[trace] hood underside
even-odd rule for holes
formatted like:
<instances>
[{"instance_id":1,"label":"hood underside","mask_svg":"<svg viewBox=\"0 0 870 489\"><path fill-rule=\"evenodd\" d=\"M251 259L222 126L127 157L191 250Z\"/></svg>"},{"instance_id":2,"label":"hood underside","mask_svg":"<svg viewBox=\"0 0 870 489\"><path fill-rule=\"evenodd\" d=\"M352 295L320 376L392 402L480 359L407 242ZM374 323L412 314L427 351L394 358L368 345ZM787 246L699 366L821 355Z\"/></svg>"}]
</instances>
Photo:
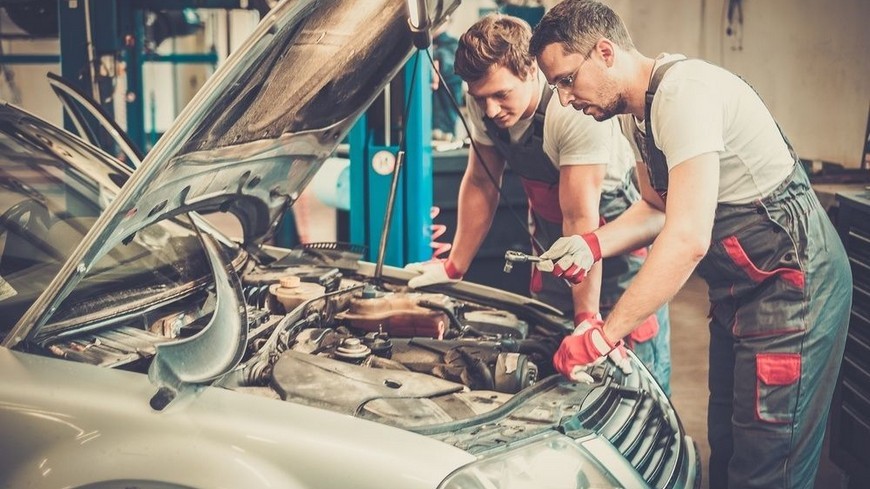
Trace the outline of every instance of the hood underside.
<instances>
[{"instance_id":1,"label":"hood underside","mask_svg":"<svg viewBox=\"0 0 870 489\"><path fill-rule=\"evenodd\" d=\"M413 43L404 0L299 0L282 2L267 15L246 42L212 76L147 156L47 289L17 324L8 347L30 336L102 256L140 230L157 221L189 211L230 211L241 219L246 243L257 242L265 238L286 209L291 205L358 118L396 74L412 53ZM434 1L430 10L434 25L440 24L457 2Z\"/></svg>"}]
</instances>

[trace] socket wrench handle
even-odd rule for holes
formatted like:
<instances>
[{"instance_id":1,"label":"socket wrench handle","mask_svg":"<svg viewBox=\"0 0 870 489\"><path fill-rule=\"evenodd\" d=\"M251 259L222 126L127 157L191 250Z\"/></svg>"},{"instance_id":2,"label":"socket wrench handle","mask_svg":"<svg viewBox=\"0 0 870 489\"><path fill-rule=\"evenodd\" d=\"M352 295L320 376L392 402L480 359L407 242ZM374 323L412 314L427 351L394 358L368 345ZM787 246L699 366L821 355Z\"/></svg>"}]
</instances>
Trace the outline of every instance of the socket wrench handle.
<instances>
[{"instance_id":1,"label":"socket wrench handle","mask_svg":"<svg viewBox=\"0 0 870 489\"><path fill-rule=\"evenodd\" d=\"M526 254L522 252L511 250L505 252L505 257L504 273L511 273L514 263L535 262L539 262L541 259L537 256Z\"/></svg>"}]
</instances>

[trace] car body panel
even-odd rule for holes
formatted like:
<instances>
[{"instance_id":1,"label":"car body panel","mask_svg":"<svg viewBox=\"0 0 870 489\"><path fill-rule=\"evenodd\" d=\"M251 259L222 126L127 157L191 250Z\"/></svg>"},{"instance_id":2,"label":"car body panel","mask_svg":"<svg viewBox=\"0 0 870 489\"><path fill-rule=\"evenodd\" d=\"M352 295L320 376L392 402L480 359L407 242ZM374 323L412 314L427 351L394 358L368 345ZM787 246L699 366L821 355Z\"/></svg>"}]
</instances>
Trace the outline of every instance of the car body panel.
<instances>
[{"instance_id":1,"label":"car body panel","mask_svg":"<svg viewBox=\"0 0 870 489\"><path fill-rule=\"evenodd\" d=\"M72 487L101 480L128 479L159 480L192 487L359 488L433 488L453 470L475 459L471 454L423 436L346 415L212 387L205 388L157 413L146 402L155 389L146 376L114 369L104 369L63 360L40 357L0 348L0 393L0 422L5 440L17 440L14 446L4 443L0 455L0 487ZM335 470L323 471L324 463L337 465Z\"/></svg>"},{"instance_id":2,"label":"car body panel","mask_svg":"<svg viewBox=\"0 0 870 489\"><path fill-rule=\"evenodd\" d=\"M101 141L100 134L103 133L120 152L117 156L119 160L125 161L134 168L140 164L144 157L142 153L118 124L97 104L87 95L60 76L50 72L47 75L49 84L63 105L65 112L71 120L78 136L95 146L105 150L109 153L109 148L104 147L105 142Z\"/></svg>"}]
</instances>

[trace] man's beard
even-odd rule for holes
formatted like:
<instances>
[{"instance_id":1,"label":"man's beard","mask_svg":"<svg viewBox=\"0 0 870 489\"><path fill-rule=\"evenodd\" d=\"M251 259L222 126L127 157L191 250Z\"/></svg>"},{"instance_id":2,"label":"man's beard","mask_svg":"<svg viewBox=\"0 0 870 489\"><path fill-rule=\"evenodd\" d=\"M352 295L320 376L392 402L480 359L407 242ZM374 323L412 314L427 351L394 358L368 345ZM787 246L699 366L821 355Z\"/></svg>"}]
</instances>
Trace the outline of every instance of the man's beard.
<instances>
[{"instance_id":1,"label":"man's beard","mask_svg":"<svg viewBox=\"0 0 870 489\"><path fill-rule=\"evenodd\" d=\"M599 91L599 99L604 100L606 94L610 93L615 94L611 100L607 104L599 106L599 110L593 117L599 122L607 120L617 115L622 114L627 112L627 100L623 92L619 90L613 80L609 80Z\"/></svg>"},{"instance_id":2,"label":"man's beard","mask_svg":"<svg viewBox=\"0 0 870 489\"><path fill-rule=\"evenodd\" d=\"M616 96L606 105L600 107L600 112L593 115L594 118L599 122L607 120L617 115L622 114L627 112L627 101L623 94L620 93Z\"/></svg>"}]
</instances>

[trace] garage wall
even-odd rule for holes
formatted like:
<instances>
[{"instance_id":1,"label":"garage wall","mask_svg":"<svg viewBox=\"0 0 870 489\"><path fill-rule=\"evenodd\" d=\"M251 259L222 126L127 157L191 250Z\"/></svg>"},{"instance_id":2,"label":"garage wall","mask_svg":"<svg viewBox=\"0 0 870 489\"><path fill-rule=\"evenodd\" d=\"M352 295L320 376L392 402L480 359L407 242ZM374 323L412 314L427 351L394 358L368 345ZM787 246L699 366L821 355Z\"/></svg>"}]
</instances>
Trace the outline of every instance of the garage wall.
<instances>
[{"instance_id":1,"label":"garage wall","mask_svg":"<svg viewBox=\"0 0 870 489\"><path fill-rule=\"evenodd\" d=\"M179 112L200 88L212 71L209 65L193 64L144 63L143 72L146 131L150 133L152 127L159 133L166 130ZM259 16L254 10L220 10L200 9L200 16L206 23L206 28L193 35L165 40L158 49L159 54L184 53L204 53L215 44L219 60L226 59L228 52L238 47L257 25ZM61 106L44 77L49 70L60 75L60 63L47 64L11 64L2 67L10 76L13 83L9 83L0 71L0 99L10 102L61 126L63 119ZM59 39L9 39L0 41L3 53L23 55L46 54L56 55L60 54ZM125 128L123 96L125 92L125 79L119 77L116 88L116 116L120 125ZM0 31L4 34L26 34L9 20L4 10L0 8Z\"/></svg>"},{"instance_id":2,"label":"garage wall","mask_svg":"<svg viewBox=\"0 0 870 489\"><path fill-rule=\"evenodd\" d=\"M34 64L8 65L2 66L2 70L11 78L11 84L7 81L7 77L0 71L0 98L25 109L56 124L62 124L61 108L47 82L45 76L48 71L60 74L60 64L55 62L50 64ZM26 55L59 55L59 43L57 39L48 39L28 40L16 39L0 41L3 54ZM23 34L25 33L12 23L5 14L4 10L0 9L0 31L4 34Z\"/></svg>"},{"instance_id":3,"label":"garage wall","mask_svg":"<svg viewBox=\"0 0 870 489\"><path fill-rule=\"evenodd\" d=\"M859 167L861 159L870 104L870 33L867 22L870 17L870 0L743 0L742 43L738 35L725 35L727 0L658 0L654 1L610 0L606 2L622 15L640 51L651 56L666 51L701 57L727 68L748 80L760 94L802 157L839 163L849 167Z\"/></svg>"},{"instance_id":4,"label":"garage wall","mask_svg":"<svg viewBox=\"0 0 870 489\"><path fill-rule=\"evenodd\" d=\"M649 56L666 51L701 57L721 65L746 78L759 91L802 157L839 163L851 167L858 167L864 142L870 98L870 32L866 24L870 16L870 0L743 0L742 40L725 34L727 0L604 0L623 16L640 50ZM59 65L17 65L9 67L18 88L19 105L49 120L60 122L61 113L43 77L47 70L59 71ZM466 0L459 6L449 30L458 36L474 21L481 10L495 8L493 0ZM57 40L30 41L2 41L4 53L57 54ZM0 78L0 97L14 101L13 93ZM16 29L0 12L0 31L12 32Z\"/></svg>"}]
</instances>

